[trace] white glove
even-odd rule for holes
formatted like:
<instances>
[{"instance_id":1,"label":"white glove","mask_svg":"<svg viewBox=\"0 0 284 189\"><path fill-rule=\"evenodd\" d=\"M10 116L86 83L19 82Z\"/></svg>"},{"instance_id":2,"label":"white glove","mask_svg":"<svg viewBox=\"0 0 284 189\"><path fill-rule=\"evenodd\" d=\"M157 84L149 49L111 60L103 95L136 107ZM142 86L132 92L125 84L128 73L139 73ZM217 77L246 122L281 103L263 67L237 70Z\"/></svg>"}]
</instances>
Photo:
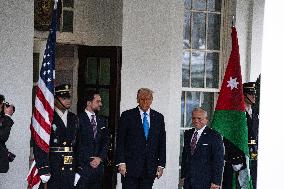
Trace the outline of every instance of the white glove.
<instances>
[{"instance_id":1,"label":"white glove","mask_svg":"<svg viewBox=\"0 0 284 189\"><path fill-rule=\"evenodd\" d=\"M42 183L47 183L49 180L51 176L49 175L40 175L40 179L42 180Z\"/></svg>"},{"instance_id":2,"label":"white glove","mask_svg":"<svg viewBox=\"0 0 284 189\"><path fill-rule=\"evenodd\" d=\"M241 163L242 164L232 165L232 168L233 166L234 171L238 171L242 168L243 164Z\"/></svg>"},{"instance_id":3,"label":"white glove","mask_svg":"<svg viewBox=\"0 0 284 189\"><path fill-rule=\"evenodd\" d=\"M81 176L77 173L76 172L74 182L74 186L76 186Z\"/></svg>"}]
</instances>

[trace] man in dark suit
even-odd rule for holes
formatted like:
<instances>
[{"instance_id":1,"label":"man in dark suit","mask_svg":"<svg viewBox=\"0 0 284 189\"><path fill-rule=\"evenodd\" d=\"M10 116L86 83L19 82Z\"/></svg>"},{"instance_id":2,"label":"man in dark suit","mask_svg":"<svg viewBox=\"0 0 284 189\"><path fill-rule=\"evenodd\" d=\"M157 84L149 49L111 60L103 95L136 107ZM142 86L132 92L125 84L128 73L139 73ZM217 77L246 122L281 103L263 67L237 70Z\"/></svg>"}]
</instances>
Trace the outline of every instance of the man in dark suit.
<instances>
[{"instance_id":1,"label":"man in dark suit","mask_svg":"<svg viewBox=\"0 0 284 189\"><path fill-rule=\"evenodd\" d=\"M78 181L77 188L84 189L97 189L101 188L103 173L104 175L104 163L106 162L109 143L110 142L109 133L106 121L103 117L98 115L102 105L102 101L100 96L98 92L92 91L88 91L85 95L85 103L86 107L84 112L79 115L79 124L80 128L79 133L79 163L82 169L76 176Z\"/></svg>"},{"instance_id":2,"label":"man in dark suit","mask_svg":"<svg viewBox=\"0 0 284 189\"><path fill-rule=\"evenodd\" d=\"M182 156L181 175L181 182L184 182L184 189L219 189L221 185L223 168L224 164L224 149L223 142L221 137L218 133L207 126L208 120L207 116L207 112L201 108L195 108L192 112L192 122L194 129L187 130L184 134L184 144Z\"/></svg>"},{"instance_id":3,"label":"man in dark suit","mask_svg":"<svg viewBox=\"0 0 284 189\"><path fill-rule=\"evenodd\" d=\"M15 109L14 105L6 103L5 102L4 104L2 100L3 105L3 115L0 115L0 173L4 173L8 172L9 168L9 162L13 161L13 159L11 159L13 154L12 153L8 151L5 144L8 139L9 138L11 129L14 123L14 122L11 117L15 111ZM1 100L1 94L0 96L0 102Z\"/></svg>"},{"instance_id":4,"label":"man in dark suit","mask_svg":"<svg viewBox=\"0 0 284 189\"><path fill-rule=\"evenodd\" d=\"M38 172L40 176L41 180L40 188L44 188L46 184L48 189L73 189L74 187L75 172L78 167L76 163L77 143L78 124L78 120L77 116L73 113L68 110L71 106L70 84L63 84L55 87L55 108L50 137L50 149L49 154L46 153L40 148L36 145L34 145L34 155Z\"/></svg>"},{"instance_id":5,"label":"man in dark suit","mask_svg":"<svg viewBox=\"0 0 284 189\"><path fill-rule=\"evenodd\" d=\"M119 172L122 176L122 189L151 189L154 181L155 177L159 178L162 176L166 161L166 135L164 119L162 114L150 108L153 98L153 93L150 89L144 88L138 89L137 98L138 107L126 111L121 114L121 116L117 134L117 139L116 158Z\"/></svg>"}]
</instances>

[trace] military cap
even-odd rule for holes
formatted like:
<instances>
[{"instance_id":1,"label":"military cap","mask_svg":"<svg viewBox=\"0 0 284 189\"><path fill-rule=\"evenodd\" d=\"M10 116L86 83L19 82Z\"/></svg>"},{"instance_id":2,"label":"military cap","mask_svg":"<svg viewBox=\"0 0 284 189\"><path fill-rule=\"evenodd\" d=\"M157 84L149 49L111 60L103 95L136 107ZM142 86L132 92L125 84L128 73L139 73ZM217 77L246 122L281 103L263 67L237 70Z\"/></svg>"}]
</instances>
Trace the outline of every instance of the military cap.
<instances>
[{"instance_id":1,"label":"military cap","mask_svg":"<svg viewBox=\"0 0 284 189\"><path fill-rule=\"evenodd\" d=\"M63 85L56 86L55 89L55 96L60 97L70 98L71 96L70 91L71 85L69 84L61 84Z\"/></svg>"},{"instance_id":2,"label":"military cap","mask_svg":"<svg viewBox=\"0 0 284 189\"><path fill-rule=\"evenodd\" d=\"M248 83L244 83L243 86L243 90L244 94L256 95L254 94L256 94L255 83L256 82L246 82Z\"/></svg>"}]
</instances>

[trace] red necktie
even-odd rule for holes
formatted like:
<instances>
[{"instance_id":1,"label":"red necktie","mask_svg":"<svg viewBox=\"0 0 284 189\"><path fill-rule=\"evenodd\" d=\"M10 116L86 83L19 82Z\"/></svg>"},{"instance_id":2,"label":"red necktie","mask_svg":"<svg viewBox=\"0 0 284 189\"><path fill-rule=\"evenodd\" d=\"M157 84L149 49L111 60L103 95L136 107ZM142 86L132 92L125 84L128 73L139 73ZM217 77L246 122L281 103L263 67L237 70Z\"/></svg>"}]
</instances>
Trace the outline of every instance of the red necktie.
<instances>
[{"instance_id":1,"label":"red necktie","mask_svg":"<svg viewBox=\"0 0 284 189\"><path fill-rule=\"evenodd\" d=\"M195 131L192 138L190 145L191 149L191 155L195 154L194 153L194 151L196 147L197 139L197 135L198 133L199 132Z\"/></svg>"},{"instance_id":2,"label":"red necktie","mask_svg":"<svg viewBox=\"0 0 284 189\"><path fill-rule=\"evenodd\" d=\"M94 138L95 138L97 131L97 123L95 119L95 115L91 115L91 124L93 128Z\"/></svg>"}]
</instances>

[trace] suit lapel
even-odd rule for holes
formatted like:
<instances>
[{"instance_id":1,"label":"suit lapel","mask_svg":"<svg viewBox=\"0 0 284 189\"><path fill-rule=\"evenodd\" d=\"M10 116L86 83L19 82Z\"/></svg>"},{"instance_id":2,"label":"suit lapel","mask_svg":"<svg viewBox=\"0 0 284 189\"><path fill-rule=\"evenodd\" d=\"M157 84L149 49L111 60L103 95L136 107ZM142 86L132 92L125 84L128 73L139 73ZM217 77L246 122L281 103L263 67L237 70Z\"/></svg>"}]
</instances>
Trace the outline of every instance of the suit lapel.
<instances>
[{"instance_id":1,"label":"suit lapel","mask_svg":"<svg viewBox=\"0 0 284 189\"><path fill-rule=\"evenodd\" d=\"M156 121L156 117L153 111L150 109L150 125L148 137L148 140L152 139L153 135L153 132L155 128L156 124L155 125Z\"/></svg>"}]
</instances>

